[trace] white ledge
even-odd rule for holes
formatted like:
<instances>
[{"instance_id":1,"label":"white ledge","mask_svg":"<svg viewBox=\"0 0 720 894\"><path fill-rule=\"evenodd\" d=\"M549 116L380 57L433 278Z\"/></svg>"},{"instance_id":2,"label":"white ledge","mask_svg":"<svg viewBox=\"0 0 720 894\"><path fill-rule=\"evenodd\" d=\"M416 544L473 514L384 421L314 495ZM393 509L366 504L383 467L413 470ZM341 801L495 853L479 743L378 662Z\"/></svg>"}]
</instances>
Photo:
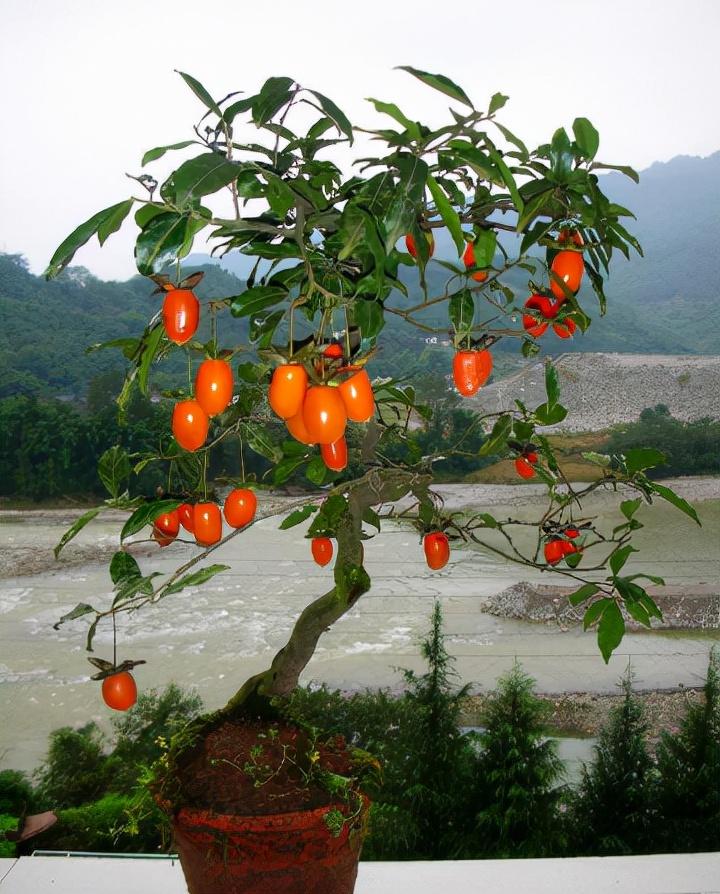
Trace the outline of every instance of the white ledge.
<instances>
[{"instance_id":1,"label":"white ledge","mask_svg":"<svg viewBox=\"0 0 720 894\"><path fill-rule=\"evenodd\" d=\"M565 891L580 894L720 894L720 853L625 857L388 863L361 863L355 894L447 894L451 887L463 894L557 894ZM115 856L38 856L0 860L0 894L40 894L51 891L55 894L122 894L186 894L187 890L181 869L176 860L119 855Z\"/></svg>"}]
</instances>

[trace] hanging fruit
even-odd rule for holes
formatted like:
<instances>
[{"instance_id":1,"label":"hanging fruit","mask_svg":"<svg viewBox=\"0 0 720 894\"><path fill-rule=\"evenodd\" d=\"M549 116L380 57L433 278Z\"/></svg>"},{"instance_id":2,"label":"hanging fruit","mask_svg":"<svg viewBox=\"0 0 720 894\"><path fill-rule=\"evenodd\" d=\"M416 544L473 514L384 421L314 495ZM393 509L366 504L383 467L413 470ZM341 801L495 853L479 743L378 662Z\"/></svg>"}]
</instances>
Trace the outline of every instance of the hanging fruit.
<instances>
[{"instance_id":1,"label":"hanging fruit","mask_svg":"<svg viewBox=\"0 0 720 894\"><path fill-rule=\"evenodd\" d=\"M286 420L297 415L301 410L308 384L308 375L304 367L298 364L285 364L276 368L273 374L268 394L268 400L271 408L279 417Z\"/></svg>"},{"instance_id":2,"label":"hanging fruit","mask_svg":"<svg viewBox=\"0 0 720 894\"><path fill-rule=\"evenodd\" d=\"M333 552L333 544L329 537L317 537L312 539L311 546L311 552L315 562L321 566L325 566L332 560Z\"/></svg>"},{"instance_id":3,"label":"hanging fruit","mask_svg":"<svg viewBox=\"0 0 720 894\"><path fill-rule=\"evenodd\" d=\"M418 255L417 248L414 236L411 233L405 236L405 242L407 250L413 258L417 259ZM433 256L435 248L434 238L432 232L426 231L424 234L428 244L429 254L430 259Z\"/></svg>"},{"instance_id":4,"label":"hanging fruit","mask_svg":"<svg viewBox=\"0 0 720 894\"><path fill-rule=\"evenodd\" d=\"M347 414L344 403L338 388L325 385L313 385L307 391L302 410L302 416L307 434L312 442L320 444L330 444L338 440L344 435L347 419Z\"/></svg>"},{"instance_id":5,"label":"hanging fruit","mask_svg":"<svg viewBox=\"0 0 720 894\"><path fill-rule=\"evenodd\" d=\"M449 560L450 552L449 541L447 536L444 532L436 531L425 535L423 539L423 547L427 565L431 570L438 570L444 567Z\"/></svg>"},{"instance_id":6,"label":"hanging fruit","mask_svg":"<svg viewBox=\"0 0 720 894\"><path fill-rule=\"evenodd\" d=\"M357 372L339 385L337 389L344 405L347 416L351 421L365 423L374 415L375 407L374 396L370 379L367 372L363 369Z\"/></svg>"},{"instance_id":7,"label":"hanging fruit","mask_svg":"<svg viewBox=\"0 0 720 894\"><path fill-rule=\"evenodd\" d=\"M153 537L161 547L167 546L176 538L179 531L180 519L178 510L174 510L158 515L153 522L152 533Z\"/></svg>"},{"instance_id":8,"label":"hanging fruit","mask_svg":"<svg viewBox=\"0 0 720 894\"><path fill-rule=\"evenodd\" d=\"M348 461L348 452L347 443L344 436L331 444L321 444L321 456L327 468L336 472L341 472L347 467Z\"/></svg>"},{"instance_id":9,"label":"hanging fruit","mask_svg":"<svg viewBox=\"0 0 720 894\"><path fill-rule=\"evenodd\" d=\"M193 511L193 521L195 538L197 543L202 546L211 546L220 541L222 534L222 517L218 505L212 502L203 502L195 504Z\"/></svg>"},{"instance_id":10,"label":"hanging fruit","mask_svg":"<svg viewBox=\"0 0 720 894\"><path fill-rule=\"evenodd\" d=\"M255 515L257 507L257 498L255 494L252 490L245 488L236 488L229 493L224 503L223 514L226 521L232 528L240 528L249 524L253 519Z\"/></svg>"},{"instance_id":11,"label":"hanging fruit","mask_svg":"<svg viewBox=\"0 0 720 894\"><path fill-rule=\"evenodd\" d=\"M168 290L163 304L162 317L166 333L169 339L179 345L184 344L192 338L198 327L200 308L198 299L190 289L177 289Z\"/></svg>"},{"instance_id":12,"label":"hanging fruit","mask_svg":"<svg viewBox=\"0 0 720 894\"><path fill-rule=\"evenodd\" d=\"M206 440L209 428L209 421L208 416L196 400L191 399L178 402L173 409L172 420L172 431L177 443L186 450L192 452L203 446Z\"/></svg>"},{"instance_id":13,"label":"hanging fruit","mask_svg":"<svg viewBox=\"0 0 720 894\"><path fill-rule=\"evenodd\" d=\"M233 374L229 363L221 359L205 359L198 368L195 380L195 398L207 415L211 417L223 412L231 402L233 395Z\"/></svg>"},{"instance_id":14,"label":"hanging fruit","mask_svg":"<svg viewBox=\"0 0 720 894\"><path fill-rule=\"evenodd\" d=\"M126 711L137 702L137 687L133 675L127 671L122 671L103 678L102 686L102 695L106 705L114 710Z\"/></svg>"},{"instance_id":15,"label":"hanging fruit","mask_svg":"<svg viewBox=\"0 0 720 894\"><path fill-rule=\"evenodd\" d=\"M468 242L463 255L463 261L468 271L476 266L474 244L473 242ZM478 282L484 282L488 277L488 271L485 269L481 270L476 270L471 273L471 278Z\"/></svg>"},{"instance_id":16,"label":"hanging fruit","mask_svg":"<svg viewBox=\"0 0 720 894\"><path fill-rule=\"evenodd\" d=\"M551 270L566 286L569 291L574 294L579 290L584 271L584 263L582 253L574 250L561 250L555 256L551 265ZM554 277L551 277L550 288L555 297L562 301L566 300L566 293Z\"/></svg>"}]
</instances>

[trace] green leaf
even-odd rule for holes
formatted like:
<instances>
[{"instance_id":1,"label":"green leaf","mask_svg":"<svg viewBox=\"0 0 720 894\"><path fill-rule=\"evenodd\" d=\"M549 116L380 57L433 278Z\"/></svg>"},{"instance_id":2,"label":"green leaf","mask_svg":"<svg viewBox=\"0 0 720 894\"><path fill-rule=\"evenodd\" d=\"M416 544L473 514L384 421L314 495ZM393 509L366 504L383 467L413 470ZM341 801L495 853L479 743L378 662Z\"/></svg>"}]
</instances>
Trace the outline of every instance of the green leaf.
<instances>
[{"instance_id":1,"label":"green leaf","mask_svg":"<svg viewBox=\"0 0 720 894\"><path fill-rule=\"evenodd\" d=\"M150 524L161 514L170 512L178 507L184 501L169 499L162 499L145 503L132 513L123 527L121 533L121 541L141 530L145 525Z\"/></svg>"},{"instance_id":2,"label":"green leaf","mask_svg":"<svg viewBox=\"0 0 720 894\"><path fill-rule=\"evenodd\" d=\"M47 279L55 278L72 260L77 250L89 241L92 236L96 234L101 226L106 222L117 218L118 214L128 205L128 200L124 200L97 213L79 226L62 242L53 255L43 275Z\"/></svg>"},{"instance_id":3,"label":"green leaf","mask_svg":"<svg viewBox=\"0 0 720 894\"><path fill-rule=\"evenodd\" d=\"M598 644L606 665L613 651L618 647L622 640L625 630L625 623L617 603L613 600L608 600L609 604L602 613L598 627Z\"/></svg>"},{"instance_id":4,"label":"green leaf","mask_svg":"<svg viewBox=\"0 0 720 894\"><path fill-rule=\"evenodd\" d=\"M279 527L282 531L293 527L301 523L310 517L310 516L317 511L318 507L312 504L307 504L301 508L293 511L282 521Z\"/></svg>"},{"instance_id":5,"label":"green leaf","mask_svg":"<svg viewBox=\"0 0 720 894\"><path fill-rule=\"evenodd\" d=\"M495 529L499 528L499 524L495 517L488 513L480 513L477 517L482 521L484 526L488 528Z\"/></svg>"},{"instance_id":6,"label":"green leaf","mask_svg":"<svg viewBox=\"0 0 720 894\"><path fill-rule=\"evenodd\" d=\"M457 249L459 255L462 256L465 249L465 241L458 212L453 207L442 188L428 171L427 184L438 211L448 229Z\"/></svg>"},{"instance_id":7,"label":"green leaf","mask_svg":"<svg viewBox=\"0 0 720 894\"><path fill-rule=\"evenodd\" d=\"M652 598L645 592L639 599L639 600L645 608L650 617L655 617L661 621L663 618L663 614Z\"/></svg>"},{"instance_id":8,"label":"green leaf","mask_svg":"<svg viewBox=\"0 0 720 894\"><path fill-rule=\"evenodd\" d=\"M159 147L156 147L148 151L143 155L141 163L143 167L147 164L160 158L168 151L176 150L180 150L197 143L197 140L186 140L177 143Z\"/></svg>"},{"instance_id":9,"label":"green leaf","mask_svg":"<svg viewBox=\"0 0 720 894\"><path fill-rule=\"evenodd\" d=\"M509 97L499 92L494 94L491 98L488 110L488 115L491 115L500 109L504 107L509 98Z\"/></svg>"},{"instance_id":10,"label":"green leaf","mask_svg":"<svg viewBox=\"0 0 720 894\"><path fill-rule=\"evenodd\" d=\"M627 450L624 454L626 466L629 474L634 474L635 472L661 465L666 462L667 456L660 451L653 448L640 447Z\"/></svg>"},{"instance_id":11,"label":"green leaf","mask_svg":"<svg viewBox=\"0 0 720 894\"><path fill-rule=\"evenodd\" d=\"M156 356L165 333L164 325L157 323L153 329L149 332L145 338L137 368L137 374L138 384L144 396L148 394L148 383L150 368Z\"/></svg>"},{"instance_id":12,"label":"green leaf","mask_svg":"<svg viewBox=\"0 0 720 894\"><path fill-rule=\"evenodd\" d=\"M111 561L109 570L111 578L114 584L130 578L141 577L141 572L138 564L134 557L125 551L121 550L114 554Z\"/></svg>"},{"instance_id":13,"label":"green leaf","mask_svg":"<svg viewBox=\"0 0 720 894\"><path fill-rule=\"evenodd\" d=\"M611 458L610 456L591 451L586 452L582 452L581 455L585 460L595 465L597 465L603 468L609 468L611 464Z\"/></svg>"},{"instance_id":14,"label":"green leaf","mask_svg":"<svg viewBox=\"0 0 720 894\"><path fill-rule=\"evenodd\" d=\"M636 183L639 183L639 175L633 168L629 166L604 164L595 162L591 166L592 169L597 169L612 170L620 172L631 179Z\"/></svg>"},{"instance_id":15,"label":"green leaf","mask_svg":"<svg viewBox=\"0 0 720 894\"><path fill-rule=\"evenodd\" d=\"M614 601L607 596L592 603L585 612L583 619L583 629L587 630L593 625L606 609L606 608Z\"/></svg>"},{"instance_id":16,"label":"green leaf","mask_svg":"<svg viewBox=\"0 0 720 894\"><path fill-rule=\"evenodd\" d=\"M230 298L231 313L236 317L251 316L275 305L286 298L288 294L287 289L277 286L255 286L241 294Z\"/></svg>"},{"instance_id":17,"label":"green leaf","mask_svg":"<svg viewBox=\"0 0 720 894\"><path fill-rule=\"evenodd\" d=\"M219 106L206 89L199 81L189 74L176 70L193 92L204 105L219 117L223 116Z\"/></svg>"},{"instance_id":18,"label":"green leaf","mask_svg":"<svg viewBox=\"0 0 720 894\"><path fill-rule=\"evenodd\" d=\"M152 218L142 230L137 239L135 249L135 257L137 269L141 275L149 276L156 273L162 272L163 268L170 263L176 261L188 235L189 217L176 212L164 212Z\"/></svg>"},{"instance_id":19,"label":"green leaf","mask_svg":"<svg viewBox=\"0 0 720 894\"><path fill-rule=\"evenodd\" d=\"M283 455L281 447L273 443L269 437L264 426L255 422L247 422L242 425L243 433L248 444L253 451L266 458L272 463L277 463L282 459Z\"/></svg>"},{"instance_id":20,"label":"green leaf","mask_svg":"<svg viewBox=\"0 0 720 894\"><path fill-rule=\"evenodd\" d=\"M211 194L216 192L236 179L240 171L238 164L227 160L225 156L215 152L211 152L196 157L185 162L174 172L173 181L177 205L182 205L189 198L196 198Z\"/></svg>"},{"instance_id":21,"label":"green leaf","mask_svg":"<svg viewBox=\"0 0 720 894\"><path fill-rule=\"evenodd\" d=\"M410 139L418 141L422 140L422 134L419 123L408 118L399 108L396 104L383 102L369 97L368 101L373 104L375 108L379 113L383 113L391 117L400 124L408 133Z\"/></svg>"},{"instance_id":22,"label":"green leaf","mask_svg":"<svg viewBox=\"0 0 720 894\"><path fill-rule=\"evenodd\" d=\"M508 415L502 415L497 419L489 436L483 443L478 452L479 456L491 455L496 452L505 447L508 438L512 429L512 416Z\"/></svg>"},{"instance_id":23,"label":"green leaf","mask_svg":"<svg viewBox=\"0 0 720 894\"><path fill-rule=\"evenodd\" d=\"M637 621L646 627L650 628L651 626L650 617L647 611L640 601L625 601L625 607L628 613Z\"/></svg>"},{"instance_id":24,"label":"green leaf","mask_svg":"<svg viewBox=\"0 0 720 894\"><path fill-rule=\"evenodd\" d=\"M654 493L673 505L691 518L701 527L701 522L694 507L671 489L652 481L650 485Z\"/></svg>"},{"instance_id":25,"label":"green leaf","mask_svg":"<svg viewBox=\"0 0 720 894\"><path fill-rule=\"evenodd\" d=\"M573 123L573 131L575 138L577 144L586 159L593 159L597 152L599 147L599 136L598 132L588 119L583 117L577 117Z\"/></svg>"},{"instance_id":26,"label":"green leaf","mask_svg":"<svg viewBox=\"0 0 720 894\"><path fill-rule=\"evenodd\" d=\"M309 92L315 96L319 103L323 111L334 123L340 132L344 133L348 138L348 143L352 145L354 137L352 124L341 109L330 99L317 91L311 90Z\"/></svg>"},{"instance_id":27,"label":"green leaf","mask_svg":"<svg viewBox=\"0 0 720 894\"><path fill-rule=\"evenodd\" d=\"M214 564L200 569L181 578L168 586L161 594L165 596L179 592L188 587L195 586L199 586L218 574L230 569L231 566L223 564Z\"/></svg>"},{"instance_id":28,"label":"green leaf","mask_svg":"<svg viewBox=\"0 0 720 894\"><path fill-rule=\"evenodd\" d=\"M363 512L362 517L362 521L376 528L379 533L381 530L381 525L380 518L376 511L370 507L366 507Z\"/></svg>"},{"instance_id":29,"label":"green leaf","mask_svg":"<svg viewBox=\"0 0 720 894\"><path fill-rule=\"evenodd\" d=\"M518 189L512 173L497 150L493 149L489 149L489 153L490 157L501 174L503 181L509 192L519 216L523 214L524 203Z\"/></svg>"},{"instance_id":30,"label":"green leaf","mask_svg":"<svg viewBox=\"0 0 720 894\"><path fill-rule=\"evenodd\" d=\"M271 120L278 110L290 100L292 94L291 90L294 80L288 77L272 77L267 79L259 93L254 99L252 106L252 118L256 125L261 125Z\"/></svg>"},{"instance_id":31,"label":"green leaf","mask_svg":"<svg viewBox=\"0 0 720 894\"><path fill-rule=\"evenodd\" d=\"M608 561L612 572L616 576L623 567L632 553L637 551L631 544L627 544L614 552Z\"/></svg>"},{"instance_id":32,"label":"green leaf","mask_svg":"<svg viewBox=\"0 0 720 894\"><path fill-rule=\"evenodd\" d=\"M473 105L471 101L463 90L448 78L441 74L433 74L407 66L397 66L400 70L404 70L414 76L427 85L452 98L463 103L472 109Z\"/></svg>"},{"instance_id":33,"label":"green leaf","mask_svg":"<svg viewBox=\"0 0 720 894\"><path fill-rule=\"evenodd\" d=\"M60 626L67 621L75 619L96 611L91 605L84 603L79 603L69 612L61 616L59 620L53 625L53 629L58 630Z\"/></svg>"},{"instance_id":34,"label":"green leaf","mask_svg":"<svg viewBox=\"0 0 720 894\"><path fill-rule=\"evenodd\" d=\"M623 501L620 505L620 509L623 515L630 521L642 504L642 498L635 498L637 499Z\"/></svg>"},{"instance_id":35,"label":"green leaf","mask_svg":"<svg viewBox=\"0 0 720 894\"><path fill-rule=\"evenodd\" d=\"M360 329L363 338L373 338L377 336L382 329L385 323L382 303L370 300L357 300L354 309L355 321Z\"/></svg>"},{"instance_id":36,"label":"green leaf","mask_svg":"<svg viewBox=\"0 0 720 894\"><path fill-rule=\"evenodd\" d=\"M475 263L478 268L482 268L489 267L493 262L497 244L497 235L495 231L491 229L482 229L476 235L473 245Z\"/></svg>"},{"instance_id":37,"label":"green leaf","mask_svg":"<svg viewBox=\"0 0 720 894\"><path fill-rule=\"evenodd\" d=\"M127 602L133 599L139 594L150 596L154 595L153 579L161 575L159 572L154 572L148 576L133 576L120 580L115 589L115 595L113 599L112 606L114 608Z\"/></svg>"},{"instance_id":38,"label":"green leaf","mask_svg":"<svg viewBox=\"0 0 720 894\"><path fill-rule=\"evenodd\" d=\"M469 331L472 327L474 316L474 298L472 292L468 289L462 289L452 295L449 302L448 309L448 315L457 333L463 333Z\"/></svg>"},{"instance_id":39,"label":"green leaf","mask_svg":"<svg viewBox=\"0 0 720 894\"><path fill-rule=\"evenodd\" d=\"M547 406L551 409L556 405L560 395L560 391L557 370L551 361L547 360L545 364L545 385L547 397Z\"/></svg>"},{"instance_id":40,"label":"green leaf","mask_svg":"<svg viewBox=\"0 0 720 894\"><path fill-rule=\"evenodd\" d=\"M384 222L386 231L385 248L388 253L392 250L400 237L411 231L416 224L418 210L424 198L424 190L428 175L428 166L423 160L413 155L405 154L397 157L395 163L399 173L400 179L385 215Z\"/></svg>"},{"instance_id":41,"label":"green leaf","mask_svg":"<svg viewBox=\"0 0 720 894\"><path fill-rule=\"evenodd\" d=\"M131 198L122 203L114 206L114 211L106 217L100 224L98 228L98 241L102 247L111 234L119 230L132 208L135 200Z\"/></svg>"},{"instance_id":42,"label":"green leaf","mask_svg":"<svg viewBox=\"0 0 720 894\"><path fill-rule=\"evenodd\" d=\"M584 602L599 591L598 585L591 583L586 583L567 597L571 605L576 607Z\"/></svg>"},{"instance_id":43,"label":"green leaf","mask_svg":"<svg viewBox=\"0 0 720 894\"><path fill-rule=\"evenodd\" d=\"M58 543L54 548L53 552L56 559L58 558L62 550L88 523L98 515L103 507L96 507L87 511L74 522L65 532Z\"/></svg>"},{"instance_id":44,"label":"green leaf","mask_svg":"<svg viewBox=\"0 0 720 894\"><path fill-rule=\"evenodd\" d=\"M560 404L555 404L551 407L546 403L539 406L535 409L535 416L539 424L543 426L550 426L563 421L566 417L568 412L566 408Z\"/></svg>"},{"instance_id":45,"label":"green leaf","mask_svg":"<svg viewBox=\"0 0 720 894\"><path fill-rule=\"evenodd\" d=\"M124 489L131 470L129 457L124 449L118 445L114 445L103 453L98 462L98 474L105 488L115 500Z\"/></svg>"},{"instance_id":46,"label":"green leaf","mask_svg":"<svg viewBox=\"0 0 720 894\"><path fill-rule=\"evenodd\" d=\"M325 481L328 474L328 469L321 456L315 456L310 462L306 470L306 476L308 480L317 485L322 485Z\"/></svg>"}]
</instances>

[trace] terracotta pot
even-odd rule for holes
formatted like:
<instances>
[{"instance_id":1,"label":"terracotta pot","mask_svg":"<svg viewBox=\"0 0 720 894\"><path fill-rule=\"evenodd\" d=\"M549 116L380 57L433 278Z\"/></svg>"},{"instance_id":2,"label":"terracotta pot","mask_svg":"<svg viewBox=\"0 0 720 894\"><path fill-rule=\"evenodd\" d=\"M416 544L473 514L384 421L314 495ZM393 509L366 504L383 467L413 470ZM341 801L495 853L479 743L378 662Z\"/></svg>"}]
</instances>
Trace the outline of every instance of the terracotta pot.
<instances>
[{"instance_id":1,"label":"terracotta pot","mask_svg":"<svg viewBox=\"0 0 720 894\"><path fill-rule=\"evenodd\" d=\"M174 838L190 894L353 894L361 847L366 828L370 800L363 798L362 813L335 838L323 819L331 808L326 806L311 810L263 816L231 816L184 807L173 819Z\"/></svg>"}]
</instances>

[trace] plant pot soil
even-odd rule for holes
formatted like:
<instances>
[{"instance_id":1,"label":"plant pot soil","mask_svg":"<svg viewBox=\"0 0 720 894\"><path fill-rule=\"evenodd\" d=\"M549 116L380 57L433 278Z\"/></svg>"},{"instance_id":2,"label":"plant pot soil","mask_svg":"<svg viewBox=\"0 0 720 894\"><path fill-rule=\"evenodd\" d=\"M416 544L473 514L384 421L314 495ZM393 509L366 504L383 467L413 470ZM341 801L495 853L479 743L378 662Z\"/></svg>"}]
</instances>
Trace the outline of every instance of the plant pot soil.
<instances>
[{"instance_id":1,"label":"plant pot soil","mask_svg":"<svg viewBox=\"0 0 720 894\"><path fill-rule=\"evenodd\" d=\"M321 781L326 773L351 776L351 760L342 737L314 743L303 730L280 724L229 721L212 731L178 768L179 808L172 815L174 840L191 894L352 894L370 801L354 789L348 800L331 793ZM331 830L333 818L342 824Z\"/></svg>"}]
</instances>

